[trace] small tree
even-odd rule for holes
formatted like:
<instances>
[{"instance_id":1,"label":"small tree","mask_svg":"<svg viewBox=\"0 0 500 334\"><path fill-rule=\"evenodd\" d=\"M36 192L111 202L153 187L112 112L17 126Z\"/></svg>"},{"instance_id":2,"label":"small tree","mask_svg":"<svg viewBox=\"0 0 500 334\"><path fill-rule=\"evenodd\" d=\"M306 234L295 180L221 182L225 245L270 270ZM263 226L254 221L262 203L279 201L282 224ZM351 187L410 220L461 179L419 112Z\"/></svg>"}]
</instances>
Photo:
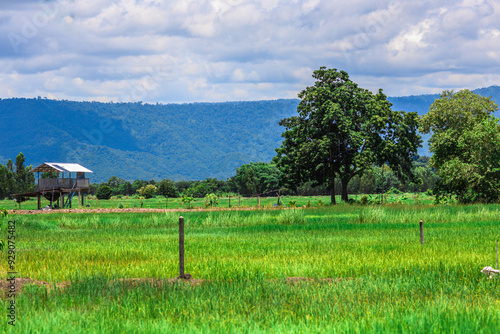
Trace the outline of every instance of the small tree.
<instances>
[{"instance_id":1,"label":"small tree","mask_svg":"<svg viewBox=\"0 0 500 334\"><path fill-rule=\"evenodd\" d=\"M217 206L218 204L218 196L213 193L209 194L208 194L204 197L205 201L205 205L208 207L209 205L210 207Z\"/></svg>"},{"instance_id":2,"label":"small tree","mask_svg":"<svg viewBox=\"0 0 500 334\"><path fill-rule=\"evenodd\" d=\"M183 196L181 200L184 206L185 203L188 203L189 207L189 209L191 208L190 204L193 200L194 202L194 198L189 196L184 196L184 198Z\"/></svg>"},{"instance_id":3,"label":"small tree","mask_svg":"<svg viewBox=\"0 0 500 334\"><path fill-rule=\"evenodd\" d=\"M179 193L175 184L176 183L171 180L167 179L163 179L158 185L158 188L157 193L162 196L163 196L167 199L166 204L167 207L168 205L168 197L172 198L180 196L179 195Z\"/></svg>"},{"instance_id":4,"label":"small tree","mask_svg":"<svg viewBox=\"0 0 500 334\"><path fill-rule=\"evenodd\" d=\"M155 185L149 184L143 187L136 191L139 193L139 194L147 199L151 198L155 195L157 191L157 187Z\"/></svg>"},{"instance_id":5,"label":"small tree","mask_svg":"<svg viewBox=\"0 0 500 334\"><path fill-rule=\"evenodd\" d=\"M98 189L96 196L99 200L108 200L111 198L112 194L112 189L106 184L102 184Z\"/></svg>"}]
</instances>

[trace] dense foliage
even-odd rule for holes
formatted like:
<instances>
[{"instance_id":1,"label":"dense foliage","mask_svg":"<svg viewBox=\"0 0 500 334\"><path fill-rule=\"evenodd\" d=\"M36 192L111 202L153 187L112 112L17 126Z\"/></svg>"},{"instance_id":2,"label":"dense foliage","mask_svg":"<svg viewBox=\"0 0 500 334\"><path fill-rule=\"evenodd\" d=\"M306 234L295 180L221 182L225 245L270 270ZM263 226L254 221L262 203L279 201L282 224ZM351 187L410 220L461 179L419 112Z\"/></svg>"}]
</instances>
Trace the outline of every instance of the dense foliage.
<instances>
[{"instance_id":1,"label":"dense foliage","mask_svg":"<svg viewBox=\"0 0 500 334\"><path fill-rule=\"evenodd\" d=\"M106 200L110 199L112 195L112 191L110 187L108 185L104 184L100 186L97 191L96 196L99 200Z\"/></svg>"},{"instance_id":2,"label":"dense foliage","mask_svg":"<svg viewBox=\"0 0 500 334\"><path fill-rule=\"evenodd\" d=\"M12 194L15 194L29 192L34 190L35 176L31 171L33 166L25 166L25 158L22 152L15 157L15 164L9 159L5 166L0 163L0 200Z\"/></svg>"},{"instance_id":3,"label":"dense foliage","mask_svg":"<svg viewBox=\"0 0 500 334\"><path fill-rule=\"evenodd\" d=\"M408 113L393 111L390 103L380 89L375 95L351 81L347 72L322 67L312 75L316 80L314 85L303 90L298 96L301 100L297 109L298 115L281 120L280 125L285 126L284 141L278 150L277 162L284 175L286 184L290 187L312 180L315 185L326 184L331 193L331 202L335 205L335 178L341 179L342 201L348 201L348 184L356 176L360 176L375 164L380 166L387 163L400 179L412 181L416 180L411 167L413 159L422 140L417 132L419 115L413 112Z\"/></svg>"},{"instance_id":4,"label":"dense foliage","mask_svg":"<svg viewBox=\"0 0 500 334\"><path fill-rule=\"evenodd\" d=\"M491 115L499 108L491 99L477 95L470 91L464 90L456 93L447 90L434 102L426 115L422 118L422 132L433 132L430 141L430 149L434 153L430 160L431 165L436 168L440 179L436 188L437 197L455 195L461 203L481 201L491 202L499 200L500 194L500 128L499 119Z\"/></svg>"}]
</instances>

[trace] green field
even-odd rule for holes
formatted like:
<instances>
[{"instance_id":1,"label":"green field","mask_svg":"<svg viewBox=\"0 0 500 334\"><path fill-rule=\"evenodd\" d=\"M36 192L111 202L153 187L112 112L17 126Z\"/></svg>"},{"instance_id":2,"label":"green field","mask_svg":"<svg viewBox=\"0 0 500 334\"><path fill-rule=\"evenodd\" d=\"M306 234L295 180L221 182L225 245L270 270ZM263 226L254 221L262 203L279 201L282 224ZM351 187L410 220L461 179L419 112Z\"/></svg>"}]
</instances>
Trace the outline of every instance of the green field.
<instances>
[{"instance_id":1,"label":"green field","mask_svg":"<svg viewBox=\"0 0 500 334\"><path fill-rule=\"evenodd\" d=\"M494 333L500 329L500 280L487 278L479 272L485 266L495 266L496 241L500 234L500 205L477 205L473 206L390 204L382 206L339 205L300 209L208 212L181 212L186 221L186 269L200 284L176 283L157 286L146 281L134 287L117 280L122 278L165 279L178 276L178 213L93 213L37 215L9 215L8 219L16 221L16 276L49 282L53 285L66 281L66 289L26 286L16 301L16 328L7 325L6 309L10 300L2 298L0 304L5 313L1 327L3 331L21 333L78 333L82 332L125 333L207 332L335 333L394 332L431 333L435 332ZM0 260L1 276L7 277L7 253L3 250ZM419 244L419 220L425 221L425 245ZM312 280L291 282L286 277L306 277Z\"/></svg>"},{"instance_id":2,"label":"green field","mask_svg":"<svg viewBox=\"0 0 500 334\"><path fill-rule=\"evenodd\" d=\"M166 209L193 209L206 208L205 200L202 198L196 198L189 204L183 204L180 198L166 198L159 196L149 199L139 199L127 196L113 197L109 200L99 200L92 196L86 196L84 209L109 208L137 208ZM274 207L278 202L278 197L235 197L218 197L218 208L256 207L260 204L261 207ZM383 203L414 204L430 204L434 201L434 197L421 193L419 194L402 194L368 195L374 201L380 202L383 198ZM280 199L280 204L286 207L291 207L291 200L297 206L321 206L330 203L330 196L282 196ZM9 210L14 210L19 209L19 205L13 200L0 200L0 207ZM21 209L26 210L37 210L37 198L31 198L30 200L21 203ZM81 208L77 196L72 199L72 208ZM357 201L361 200L362 195L351 195L350 199ZM43 197L40 205L43 207L51 203ZM341 202L340 196L336 196L337 202Z\"/></svg>"}]
</instances>

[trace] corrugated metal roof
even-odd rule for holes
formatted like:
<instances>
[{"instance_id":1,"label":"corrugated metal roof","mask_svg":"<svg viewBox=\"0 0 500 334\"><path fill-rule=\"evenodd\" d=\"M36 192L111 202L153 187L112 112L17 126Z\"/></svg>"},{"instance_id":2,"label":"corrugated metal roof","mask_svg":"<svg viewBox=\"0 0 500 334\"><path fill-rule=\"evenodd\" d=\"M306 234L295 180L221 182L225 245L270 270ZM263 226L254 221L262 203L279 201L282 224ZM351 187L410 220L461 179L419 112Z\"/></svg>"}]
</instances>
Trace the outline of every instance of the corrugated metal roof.
<instances>
[{"instance_id":1,"label":"corrugated metal roof","mask_svg":"<svg viewBox=\"0 0 500 334\"><path fill-rule=\"evenodd\" d=\"M32 172L55 172L53 171L62 172L78 172L93 173L92 171L78 164L74 163L43 163L43 164L33 169Z\"/></svg>"}]
</instances>

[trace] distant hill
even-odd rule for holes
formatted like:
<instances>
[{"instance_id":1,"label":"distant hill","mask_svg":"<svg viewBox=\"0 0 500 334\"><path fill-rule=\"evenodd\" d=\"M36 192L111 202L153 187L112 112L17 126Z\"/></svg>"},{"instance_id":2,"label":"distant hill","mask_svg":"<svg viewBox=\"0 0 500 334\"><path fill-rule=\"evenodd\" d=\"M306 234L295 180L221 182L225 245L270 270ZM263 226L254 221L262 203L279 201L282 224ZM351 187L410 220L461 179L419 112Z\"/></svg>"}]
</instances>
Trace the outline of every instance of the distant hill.
<instances>
[{"instance_id":1,"label":"distant hill","mask_svg":"<svg viewBox=\"0 0 500 334\"><path fill-rule=\"evenodd\" d=\"M235 174L236 168L245 163L271 160L275 153L274 149L280 146L282 130L278 124L279 120L295 113L298 100L154 105L138 103L107 103L60 101L41 99L2 99L0 103L0 156L4 158L0 163L5 164L8 158L13 159L21 151L27 158L27 163L35 166L43 162L77 162L94 171L92 181L104 181L113 175L129 180L170 178L176 180L193 180L213 177L224 179Z\"/></svg>"},{"instance_id":2,"label":"distant hill","mask_svg":"<svg viewBox=\"0 0 500 334\"><path fill-rule=\"evenodd\" d=\"M18 98L14 99L0 99L0 163L5 164L8 158L13 159L20 151L26 156L28 164L35 166L44 162L76 162L95 171L91 178L95 182L105 181L114 175L129 180L170 178L174 180L193 180L213 177L224 179L235 174L235 169L245 163L271 160L275 155L275 148L280 146L282 129L278 124L279 120L295 115L299 99L266 101L211 103L171 104L115 103L81 102ZM440 95L421 95L389 98L395 110L416 111L421 115L426 113L430 105ZM475 90L480 94L493 97L495 101L500 101L500 87L494 86ZM425 146L419 153L428 156L428 150Z\"/></svg>"}]
</instances>

